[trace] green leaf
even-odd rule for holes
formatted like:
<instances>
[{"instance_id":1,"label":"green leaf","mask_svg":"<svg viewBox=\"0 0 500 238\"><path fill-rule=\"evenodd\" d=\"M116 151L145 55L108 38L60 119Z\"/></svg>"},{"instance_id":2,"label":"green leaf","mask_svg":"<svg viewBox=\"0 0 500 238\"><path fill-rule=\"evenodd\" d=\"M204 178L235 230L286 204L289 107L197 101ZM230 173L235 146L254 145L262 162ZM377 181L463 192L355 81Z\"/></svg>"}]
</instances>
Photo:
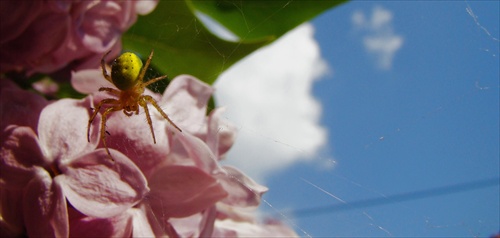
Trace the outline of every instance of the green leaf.
<instances>
[{"instance_id":1,"label":"green leaf","mask_svg":"<svg viewBox=\"0 0 500 238\"><path fill-rule=\"evenodd\" d=\"M242 39L248 41L261 39L270 37L277 38L304 22L309 20L326 10L347 1L345 0L337 1L327 0L249 0L245 1L237 0L206 0L204 1L192 1L193 5L199 10L205 13L222 24Z\"/></svg>"},{"instance_id":2,"label":"green leaf","mask_svg":"<svg viewBox=\"0 0 500 238\"><path fill-rule=\"evenodd\" d=\"M183 74L190 74L210 84L226 69L255 50L273 41L283 34L327 9L338 4L338 2L328 1L257 1L253 0L243 1L218 1L212 0L196 1L186 0L182 1L172 0L165 0L160 2L153 12L145 16L140 17L123 37L123 48L145 56L154 48L155 52L152 63L161 74L168 74L170 78ZM223 40L212 34L201 22L196 16L196 11L201 11L220 22L240 37L240 41L234 42Z\"/></svg>"},{"instance_id":3,"label":"green leaf","mask_svg":"<svg viewBox=\"0 0 500 238\"><path fill-rule=\"evenodd\" d=\"M270 38L255 42L230 42L220 39L209 32L194 15L193 10L188 6L186 1L160 1L157 7L151 14L139 18L137 22L123 37L123 45L124 49L131 50L144 56L148 55L152 48L156 51L152 62L162 74L168 74L170 79L180 74L191 74L206 82L211 83L216 79L218 75L235 62L264 45L270 42Z\"/></svg>"}]
</instances>

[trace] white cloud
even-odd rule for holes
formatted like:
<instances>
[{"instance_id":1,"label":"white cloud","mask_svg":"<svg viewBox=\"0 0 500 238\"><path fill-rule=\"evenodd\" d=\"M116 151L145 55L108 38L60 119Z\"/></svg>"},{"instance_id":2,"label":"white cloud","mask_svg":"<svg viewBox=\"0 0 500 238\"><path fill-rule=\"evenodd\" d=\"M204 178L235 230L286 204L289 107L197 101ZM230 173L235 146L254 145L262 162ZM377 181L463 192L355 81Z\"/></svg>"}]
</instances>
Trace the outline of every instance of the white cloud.
<instances>
[{"instance_id":1,"label":"white cloud","mask_svg":"<svg viewBox=\"0 0 500 238\"><path fill-rule=\"evenodd\" d=\"M371 20L367 20L363 13L358 11L354 12L352 16L352 22L356 28L362 30L365 34L363 41L364 46L367 51L375 56L377 60L377 65L382 69L389 70L392 66L392 64L395 53L402 47L404 41L402 36L395 34L392 25L392 19L393 17L391 12L381 7L375 7L372 12Z\"/></svg>"},{"instance_id":2,"label":"white cloud","mask_svg":"<svg viewBox=\"0 0 500 238\"><path fill-rule=\"evenodd\" d=\"M235 165L257 180L262 180L268 175L297 161L318 158L316 153L326 142L327 130L319 125L319 121L322 109L320 104L312 96L312 82L329 71L326 62L321 58L318 43L313 39L314 27L310 24L304 24L290 32L272 44L261 49L234 65L220 76L215 85L216 89L215 97L219 105L227 107L226 117L236 124L239 130L235 145L231 150L228 156L228 162Z\"/></svg>"}]
</instances>

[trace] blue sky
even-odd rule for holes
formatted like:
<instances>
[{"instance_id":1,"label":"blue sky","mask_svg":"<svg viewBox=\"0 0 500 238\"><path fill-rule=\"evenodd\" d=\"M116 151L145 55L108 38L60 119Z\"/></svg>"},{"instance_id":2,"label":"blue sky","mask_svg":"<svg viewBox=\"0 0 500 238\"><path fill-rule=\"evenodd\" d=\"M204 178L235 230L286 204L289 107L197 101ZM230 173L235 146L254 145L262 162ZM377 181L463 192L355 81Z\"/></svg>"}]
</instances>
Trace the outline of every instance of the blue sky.
<instances>
[{"instance_id":1,"label":"blue sky","mask_svg":"<svg viewBox=\"0 0 500 238\"><path fill-rule=\"evenodd\" d=\"M300 236L327 237L338 236L455 237L488 236L500 230L499 184L497 180L480 183L486 179L499 178L499 56L499 1L468 2L464 1L434 2L363 1L348 3L327 12L278 41L267 49L258 52L226 72L216 83L218 102L228 108L228 120L233 121L239 130L238 142L228 159L271 189L264 197L270 205L263 204L263 213L274 215L292 224ZM384 204L332 211L326 208L336 205L364 205L357 202L372 199ZM450 185L478 182L482 188L474 189L474 184L465 188L446 192ZM418 193L398 202L392 201L393 195ZM439 187L444 194L424 192ZM309 216L302 216L299 211L310 210ZM421 194L423 198L411 200Z\"/></svg>"}]
</instances>

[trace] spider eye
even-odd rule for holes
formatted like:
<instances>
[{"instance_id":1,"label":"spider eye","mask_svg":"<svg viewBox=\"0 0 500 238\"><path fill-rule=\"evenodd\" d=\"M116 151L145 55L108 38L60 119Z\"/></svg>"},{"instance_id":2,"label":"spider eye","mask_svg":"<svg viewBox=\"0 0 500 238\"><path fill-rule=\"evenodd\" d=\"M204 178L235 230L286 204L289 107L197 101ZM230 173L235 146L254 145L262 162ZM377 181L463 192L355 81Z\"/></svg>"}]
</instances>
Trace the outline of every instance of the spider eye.
<instances>
[{"instance_id":1,"label":"spider eye","mask_svg":"<svg viewBox=\"0 0 500 238\"><path fill-rule=\"evenodd\" d=\"M143 64L140 58L136 54L128 52L125 52L117 58L114 61L111 66L111 77L115 86L121 90L125 90L129 89L138 83L138 77L142 68Z\"/></svg>"}]
</instances>

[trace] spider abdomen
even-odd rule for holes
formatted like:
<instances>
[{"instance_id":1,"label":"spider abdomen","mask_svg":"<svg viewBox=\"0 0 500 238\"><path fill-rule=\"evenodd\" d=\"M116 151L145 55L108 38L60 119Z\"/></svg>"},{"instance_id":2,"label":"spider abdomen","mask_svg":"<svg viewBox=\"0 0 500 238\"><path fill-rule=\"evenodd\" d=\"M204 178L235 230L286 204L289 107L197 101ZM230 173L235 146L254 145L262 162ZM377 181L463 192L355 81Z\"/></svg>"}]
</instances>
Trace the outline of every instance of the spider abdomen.
<instances>
[{"instance_id":1,"label":"spider abdomen","mask_svg":"<svg viewBox=\"0 0 500 238\"><path fill-rule=\"evenodd\" d=\"M140 82L137 80L143 80L138 77L142 68L143 64L140 58L135 54L129 52L125 52L113 61L111 68L111 76L113 83L118 89L123 90L129 90Z\"/></svg>"}]
</instances>

